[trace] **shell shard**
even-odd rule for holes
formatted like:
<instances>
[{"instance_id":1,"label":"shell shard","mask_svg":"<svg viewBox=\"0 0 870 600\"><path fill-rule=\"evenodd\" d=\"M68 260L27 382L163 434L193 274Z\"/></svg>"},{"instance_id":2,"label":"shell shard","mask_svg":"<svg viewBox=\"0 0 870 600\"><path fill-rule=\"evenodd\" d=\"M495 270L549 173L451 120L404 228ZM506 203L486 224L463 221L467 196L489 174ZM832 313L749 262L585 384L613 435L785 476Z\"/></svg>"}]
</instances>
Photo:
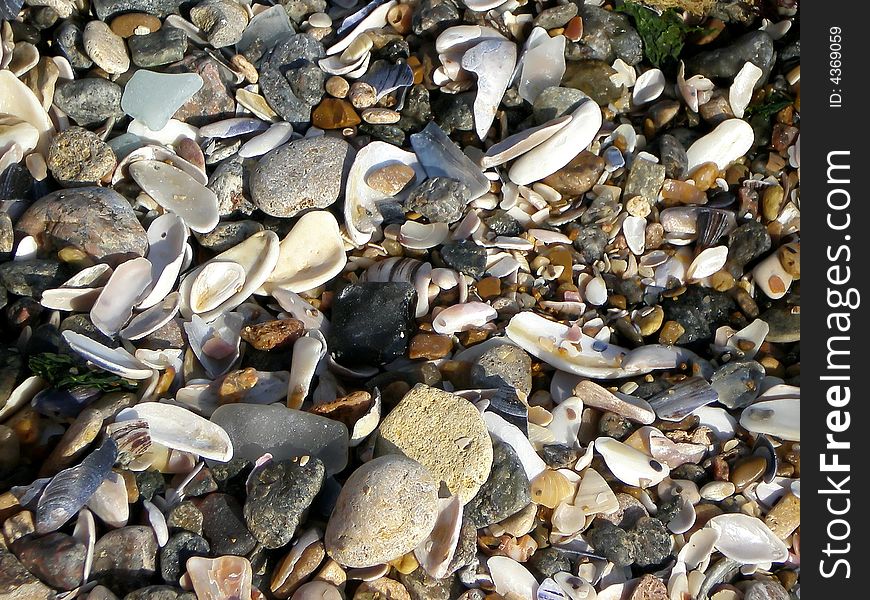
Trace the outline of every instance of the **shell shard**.
<instances>
[{"instance_id":1,"label":"shell shard","mask_svg":"<svg viewBox=\"0 0 870 600\"><path fill-rule=\"evenodd\" d=\"M462 58L462 67L478 75L478 89L474 104L474 113L475 131L480 139L484 139L494 119L498 107L511 80L516 61L516 46L512 41L486 40L479 43L465 53Z\"/></svg>"}]
</instances>

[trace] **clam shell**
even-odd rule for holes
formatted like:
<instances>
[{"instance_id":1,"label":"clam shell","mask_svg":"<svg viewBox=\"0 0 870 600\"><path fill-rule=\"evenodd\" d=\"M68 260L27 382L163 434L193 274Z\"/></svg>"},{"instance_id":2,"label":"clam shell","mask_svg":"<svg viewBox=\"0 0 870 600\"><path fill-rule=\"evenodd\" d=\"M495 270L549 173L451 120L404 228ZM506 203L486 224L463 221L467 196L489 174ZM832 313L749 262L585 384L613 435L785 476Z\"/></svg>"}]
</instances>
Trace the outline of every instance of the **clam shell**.
<instances>
[{"instance_id":1,"label":"clam shell","mask_svg":"<svg viewBox=\"0 0 870 600\"><path fill-rule=\"evenodd\" d=\"M71 330L62 331L63 338L75 352L102 369L106 371L124 378L136 380L147 379L152 376L153 370L122 348L109 348L94 340Z\"/></svg>"},{"instance_id":2,"label":"clam shell","mask_svg":"<svg viewBox=\"0 0 870 600\"><path fill-rule=\"evenodd\" d=\"M534 576L521 564L513 559L503 556L492 556L487 561L487 566L498 594L506 598L520 598L528 600L535 598L538 587L538 583Z\"/></svg>"},{"instance_id":3,"label":"clam shell","mask_svg":"<svg viewBox=\"0 0 870 600\"><path fill-rule=\"evenodd\" d=\"M39 139L36 150L44 156L48 156L49 145L55 132L54 127L41 103L32 90L17 78L11 71L4 70L0 72L0 112L13 116L32 125L38 131Z\"/></svg>"},{"instance_id":4,"label":"clam shell","mask_svg":"<svg viewBox=\"0 0 870 600\"><path fill-rule=\"evenodd\" d=\"M344 245L336 218L328 211L313 211L302 215L289 233L279 244L279 257L276 267L262 287L267 291L279 286L297 293L316 288L329 282L343 270L347 262Z\"/></svg>"},{"instance_id":5,"label":"clam shell","mask_svg":"<svg viewBox=\"0 0 870 600\"><path fill-rule=\"evenodd\" d=\"M760 519L741 513L731 513L714 516L707 525L720 533L715 543L715 548L727 557L743 564L761 564L773 562L785 562L789 556L788 548Z\"/></svg>"},{"instance_id":6,"label":"clam shell","mask_svg":"<svg viewBox=\"0 0 870 600\"><path fill-rule=\"evenodd\" d=\"M177 291L167 296L161 303L151 307L132 318L125 328L118 333L123 339L136 340L146 336L156 331L173 319L180 309L180 295Z\"/></svg>"},{"instance_id":7,"label":"clam shell","mask_svg":"<svg viewBox=\"0 0 870 600\"><path fill-rule=\"evenodd\" d=\"M197 181L187 173L171 165L155 160L140 160L129 165L130 175L143 190L164 208L175 212L193 232L208 233L217 225L219 218L217 197L214 192Z\"/></svg>"},{"instance_id":8,"label":"clam shell","mask_svg":"<svg viewBox=\"0 0 870 600\"><path fill-rule=\"evenodd\" d=\"M326 54L329 56L340 53L344 50L363 32L383 27L387 23L386 18L387 14L391 8L397 4L396 0L391 0L382 4L374 3L375 8L372 9L367 7L356 13L347 19L338 30L339 34L347 30L349 27L354 26L354 28L350 33L327 49Z\"/></svg>"},{"instance_id":9,"label":"clam shell","mask_svg":"<svg viewBox=\"0 0 870 600\"><path fill-rule=\"evenodd\" d=\"M125 156L118 164L112 176L112 186L130 177L129 168L130 164L143 160L154 160L167 163L186 173L199 183L206 186L208 179L204 170L181 157L164 146L150 144L134 150Z\"/></svg>"},{"instance_id":10,"label":"clam shell","mask_svg":"<svg viewBox=\"0 0 870 600\"><path fill-rule=\"evenodd\" d=\"M146 512L147 518L153 529L159 548L165 546L169 539L169 532L166 520L161 510L156 507L153 503L147 500L143 500L143 506Z\"/></svg>"},{"instance_id":11,"label":"clam shell","mask_svg":"<svg viewBox=\"0 0 870 600\"><path fill-rule=\"evenodd\" d=\"M478 43L484 41L493 39L498 40L505 40L504 36L496 30L491 27L476 25L456 25L448 28L439 34L435 41L435 50L440 55L453 51L460 56L466 51Z\"/></svg>"},{"instance_id":12,"label":"clam shell","mask_svg":"<svg viewBox=\"0 0 870 600\"><path fill-rule=\"evenodd\" d=\"M118 473L110 472L87 502L86 506L107 525L114 528L122 527L127 524L129 517L129 508L127 490L123 477Z\"/></svg>"},{"instance_id":13,"label":"clam shell","mask_svg":"<svg viewBox=\"0 0 870 600\"><path fill-rule=\"evenodd\" d=\"M678 554L678 560L686 564L688 569L694 569L705 563L709 558L712 553L719 538L719 531L714 528L710 527L701 529L692 534L688 541L680 550Z\"/></svg>"},{"instance_id":14,"label":"clam shell","mask_svg":"<svg viewBox=\"0 0 870 600\"><path fill-rule=\"evenodd\" d=\"M743 118L745 109L749 104L752 98L753 92L756 85L763 76L763 71L757 66L751 62L746 61L736 76L730 88L728 97L730 106L735 117L739 118Z\"/></svg>"},{"instance_id":15,"label":"clam shell","mask_svg":"<svg viewBox=\"0 0 870 600\"><path fill-rule=\"evenodd\" d=\"M64 470L55 475L43 489L36 509L36 532L41 535L55 531L61 527L81 509L110 473L118 455L118 450L113 438L105 438L99 447L86 456L79 465Z\"/></svg>"},{"instance_id":16,"label":"clam shell","mask_svg":"<svg viewBox=\"0 0 870 600\"><path fill-rule=\"evenodd\" d=\"M290 316L303 322L306 330L317 330L326 335L329 328L329 323L324 316L322 312L315 308L296 293L279 288L272 291L272 295L284 311Z\"/></svg>"},{"instance_id":17,"label":"clam shell","mask_svg":"<svg viewBox=\"0 0 870 600\"><path fill-rule=\"evenodd\" d=\"M456 551L462 524L463 504L458 496L452 496L438 500L438 512L433 529L413 552L421 567L433 578L440 579L448 575L448 567Z\"/></svg>"},{"instance_id":18,"label":"clam shell","mask_svg":"<svg viewBox=\"0 0 870 600\"><path fill-rule=\"evenodd\" d=\"M479 138L484 140L495 117L496 112L512 77L516 61L516 45L510 41L488 40L479 43L465 53L462 58L462 67L478 75L477 92L473 108L475 128Z\"/></svg>"},{"instance_id":19,"label":"clam shell","mask_svg":"<svg viewBox=\"0 0 870 600\"><path fill-rule=\"evenodd\" d=\"M368 186L365 181L369 174L391 164L400 163L411 167L415 172L415 182L422 183L426 178L426 172L415 153L402 150L391 144L375 140L360 149L349 172L344 205L345 225L348 235L354 244L361 245L367 243L378 229L383 219L377 204L385 201L402 202L411 190L406 189L391 197Z\"/></svg>"},{"instance_id":20,"label":"clam shell","mask_svg":"<svg viewBox=\"0 0 870 600\"><path fill-rule=\"evenodd\" d=\"M733 162L747 153L754 142L754 132L752 128L747 122L740 119L728 119L719 124L713 131L696 141L687 149L688 169L689 173L701 164L708 162L714 162L722 171Z\"/></svg>"},{"instance_id":21,"label":"clam shell","mask_svg":"<svg viewBox=\"0 0 870 600\"><path fill-rule=\"evenodd\" d=\"M654 68L646 71L637 78L633 89L632 98L633 103L638 106L651 102L659 97L665 89L666 81L664 74L660 69Z\"/></svg>"},{"instance_id":22,"label":"clam shell","mask_svg":"<svg viewBox=\"0 0 870 600\"><path fill-rule=\"evenodd\" d=\"M133 308L152 281L152 264L146 258L137 258L119 265L114 271L90 311L90 318L96 328L109 337L115 336L131 317Z\"/></svg>"},{"instance_id":23,"label":"clam shell","mask_svg":"<svg viewBox=\"0 0 870 600\"><path fill-rule=\"evenodd\" d=\"M441 334L451 334L463 331L470 328L482 326L497 317L497 311L490 305L480 302L470 302L451 306L437 314L432 323L434 331Z\"/></svg>"},{"instance_id":24,"label":"clam shell","mask_svg":"<svg viewBox=\"0 0 870 600\"><path fill-rule=\"evenodd\" d=\"M751 405L742 411L739 422L741 426L754 433L765 434L789 441L800 441L800 398L784 398L782 399L761 401Z\"/></svg>"},{"instance_id":25,"label":"clam shell","mask_svg":"<svg viewBox=\"0 0 870 600\"><path fill-rule=\"evenodd\" d=\"M0 423L8 417L15 413L18 409L27 404L29 404L38 393L47 387L47 383L41 378L35 375L31 375L13 389L3 406L0 409Z\"/></svg>"},{"instance_id":26,"label":"clam shell","mask_svg":"<svg viewBox=\"0 0 870 600\"><path fill-rule=\"evenodd\" d=\"M565 476L556 470L546 469L530 481L531 502L553 509L567 498L575 493L574 486Z\"/></svg>"},{"instance_id":27,"label":"clam shell","mask_svg":"<svg viewBox=\"0 0 870 600\"><path fill-rule=\"evenodd\" d=\"M655 413L649 403L640 398L623 394L615 395L594 382L586 380L579 383L573 388L574 395L581 399L586 405L603 410L613 412L641 424L651 424L655 419Z\"/></svg>"},{"instance_id":28,"label":"clam shell","mask_svg":"<svg viewBox=\"0 0 870 600\"><path fill-rule=\"evenodd\" d=\"M725 246L717 246L715 247L707 248L700 252L687 269L686 275L689 280L697 281L706 278L720 270L724 266L728 256L728 248Z\"/></svg>"},{"instance_id":29,"label":"clam shell","mask_svg":"<svg viewBox=\"0 0 870 600\"><path fill-rule=\"evenodd\" d=\"M546 428L553 434L555 442L573 448L579 448L579 443L578 436L581 424L581 417L583 410L584 404L581 398L577 397L570 397L553 409L552 414L552 420Z\"/></svg>"},{"instance_id":30,"label":"clam shell","mask_svg":"<svg viewBox=\"0 0 870 600\"><path fill-rule=\"evenodd\" d=\"M250 158L260 156L274 149L293 138L293 129L292 124L285 122L280 122L272 124L269 129L245 142L240 148L238 153L241 158Z\"/></svg>"},{"instance_id":31,"label":"clam shell","mask_svg":"<svg viewBox=\"0 0 870 600\"><path fill-rule=\"evenodd\" d=\"M291 365L290 378L288 389L287 406L294 409L299 409L308 395L310 385L318 365L325 355L327 350L325 341L319 332L314 331L308 333L294 343Z\"/></svg>"},{"instance_id":32,"label":"clam shell","mask_svg":"<svg viewBox=\"0 0 870 600\"><path fill-rule=\"evenodd\" d=\"M239 292L244 285L246 278L244 268L237 263L226 261L215 261L209 263L201 270L192 283L190 290L190 309L196 313L204 313L214 310L231 297Z\"/></svg>"},{"instance_id":33,"label":"clam shell","mask_svg":"<svg viewBox=\"0 0 870 600\"><path fill-rule=\"evenodd\" d=\"M595 448L602 456L609 469L619 480L629 485L644 488L656 485L669 475L670 469L665 465L646 454L612 438L600 437L595 440Z\"/></svg>"},{"instance_id":34,"label":"clam shell","mask_svg":"<svg viewBox=\"0 0 870 600\"><path fill-rule=\"evenodd\" d=\"M204 458L221 462L228 462L233 457L233 446L228 435L220 426L205 419L184 408L163 403L145 402L131 408L124 409L116 416L115 421L142 420L148 424L150 436L153 441L166 447L198 455Z\"/></svg>"},{"instance_id":35,"label":"clam shell","mask_svg":"<svg viewBox=\"0 0 870 600\"><path fill-rule=\"evenodd\" d=\"M156 218L149 226L147 233L149 245L147 257L151 265L151 283L142 300L138 303L137 308L146 309L159 304L173 290L182 267L188 232L181 218L173 213L166 213Z\"/></svg>"},{"instance_id":36,"label":"clam shell","mask_svg":"<svg viewBox=\"0 0 870 600\"><path fill-rule=\"evenodd\" d=\"M601 475L595 469L588 468L584 471L572 503L584 510L587 515L604 514L610 514L619 510L619 502L615 494Z\"/></svg>"},{"instance_id":37,"label":"clam shell","mask_svg":"<svg viewBox=\"0 0 870 600\"><path fill-rule=\"evenodd\" d=\"M199 315L193 315L190 322L185 322L183 326L188 338L192 350L209 376L214 379L226 374L233 366L239 358L240 339L240 332L245 320L239 313L224 313L210 323L206 323Z\"/></svg>"},{"instance_id":38,"label":"clam shell","mask_svg":"<svg viewBox=\"0 0 870 600\"><path fill-rule=\"evenodd\" d=\"M425 224L414 221L407 221L401 225L398 240L404 247L414 249L428 249L442 244L450 235L449 225L446 223L437 223Z\"/></svg>"},{"instance_id":39,"label":"clam shell","mask_svg":"<svg viewBox=\"0 0 870 600\"><path fill-rule=\"evenodd\" d=\"M660 419L675 422L680 421L697 409L718 400L718 393L701 377L691 377L680 382L650 399L649 403Z\"/></svg>"}]
</instances>

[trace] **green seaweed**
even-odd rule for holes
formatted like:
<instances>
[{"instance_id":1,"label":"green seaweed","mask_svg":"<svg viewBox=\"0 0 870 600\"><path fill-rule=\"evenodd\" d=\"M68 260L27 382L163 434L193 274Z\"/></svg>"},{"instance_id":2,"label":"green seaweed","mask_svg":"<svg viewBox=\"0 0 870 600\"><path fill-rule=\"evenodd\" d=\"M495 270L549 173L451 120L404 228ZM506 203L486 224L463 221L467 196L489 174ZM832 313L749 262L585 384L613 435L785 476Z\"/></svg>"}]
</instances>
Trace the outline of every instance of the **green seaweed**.
<instances>
[{"instance_id":1,"label":"green seaweed","mask_svg":"<svg viewBox=\"0 0 870 600\"><path fill-rule=\"evenodd\" d=\"M34 355L29 359L28 364L32 372L42 378L53 387L60 389L66 389L77 386L84 386L98 389L104 392L136 390L136 384L112 374L83 367L77 364L72 357L65 355L48 352Z\"/></svg>"},{"instance_id":2,"label":"green seaweed","mask_svg":"<svg viewBox=\"0 0 870 600\"><path fill-rule=\"evenodd\" d=\"M697 32L702 29L687 25L675 9L666 9L660 14L635 2L625 2L616 7L616 11L629 15L633 20L643 43L644 56L655 66L661 68L675 64L684 46L685 40L689 34Z\"/></svg>"}]
</instances>

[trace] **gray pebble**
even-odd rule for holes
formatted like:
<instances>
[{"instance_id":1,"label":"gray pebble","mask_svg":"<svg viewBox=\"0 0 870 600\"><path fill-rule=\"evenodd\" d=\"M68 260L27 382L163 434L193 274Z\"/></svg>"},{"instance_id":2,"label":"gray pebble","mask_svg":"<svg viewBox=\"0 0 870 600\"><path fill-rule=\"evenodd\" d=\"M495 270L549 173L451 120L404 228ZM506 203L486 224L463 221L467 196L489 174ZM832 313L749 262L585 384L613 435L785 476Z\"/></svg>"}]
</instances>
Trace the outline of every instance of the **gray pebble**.
<instances>
[{"instance_id":1,"label":"gray pebble","mask_svg":"<svg viewBox=\"0 0 870 600\"><path fill-rule=\"evenodd\" d=\"M470 191L467 185L460 181L444 177L435 177L425 181L410 193L405 203L406 210L419 213L432 222L452 223L458 221L462 216L467 202L470 196Z\"/></svg>"}]
</instances>

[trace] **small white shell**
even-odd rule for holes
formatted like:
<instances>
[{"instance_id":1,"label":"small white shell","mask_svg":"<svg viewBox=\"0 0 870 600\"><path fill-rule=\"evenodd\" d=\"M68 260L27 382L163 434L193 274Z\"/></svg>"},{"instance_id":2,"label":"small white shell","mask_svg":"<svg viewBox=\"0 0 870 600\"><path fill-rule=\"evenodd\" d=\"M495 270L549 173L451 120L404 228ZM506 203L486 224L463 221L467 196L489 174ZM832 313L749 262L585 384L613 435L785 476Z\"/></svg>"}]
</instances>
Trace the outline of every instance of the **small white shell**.
<instances>
[{"instance_id":1,"label":"small white shell","mask_svg":"<svg viewBox=\"0 0 870 600\"><path fill-rule=\"evenodd\" d=\"M789 551L785 544L760 519L741 513L729 513L716 516L709 520L708 525L719 532L719 537L715 544L716 549L729 558L745 564L758 564L772 562L783 562L788 559Z\"/></svg>"},{"instance_id":2,"label":"small white shell","mask_svg":"<svg viewBox=\"0 0 870 600\"><path fill-rule=\"evenodd\" d=\"M439 334L451 334L463 331L469 328L481 326L496 318L498 312L491 306L481 302L470 302L463 304L453 305L438 313L433 322L433 329Z\"/></svg>"},{"instance_id":3,"label":"small white shell","mask_svg":"<svg viewBox=\"0 0 870 600\"><path fill-rule=\"evenodd\" d=\"M538 583L534 576L521 564L506 556L492 556L487 561L487 566L498 594L506 598L531 599L535 598L538 587Z\"/></svg>"},{"instance_id":4,"label":"small white shell","mask_svg":"<svg viewBox=\"0 0 870 600\"><path fill-rule=\"evenodd\" d=\"M239 292L244 285L246 277L243 267L237 263L228 261L214 261L206 264L193 281L190 290L189 306L194 313L205 313L215 309L228 299Z\"/></svg>"},{"instance_id":5,"label":"small white shell","mask_svg":"<svg viewBox=\"0 0 870 600\"><path fill-rule=\"evenodd\" d=\"M654 459L650 456L628 445L608 437L598 437L595 442L595 448L602 456L609 469L619 480L629 485L644 488L656 485L669 475L670 470L668 466Z\"/></svg>"},{"instance_id":6,"label":"small white shell","mask_svg":"<svg viewBox=\"0 0 870 600\"><path fill-rule=\"evenodd\" d=\"M725 246L718 246L705 249L697 255L688 268L686 274L688 279L697 281L705 278L717 272L724 266L728 256L728 248Z\"/></svg>"},{"instance_id":7,"label":"small white shell","mask_svg":"<svg viewBox=\"0 0 870 600\"><path fill-rule=\"evenodd\" d=\"M133 308L151 282L152 265L146 258L137 258L119 265L115 270L94 304L90 312L90 317L95 327L106 335L111 337L118 333L131 317Z\"/></svg>"},{"instance_id":8,"label":"small white shell","mask_svg":"<svg viewBox=\"0 0 870 600\"><path fill-rule=\"evenodd\" d=\"M426 249L434 247L443 243L448 237L450 232L448 223L435 223L425 224L409 220L401 225L398 241L404 246L411 249Z\"/></svg>"},{"instance_id":9,"label":"small white shell","mask_svg":"<svg viewBox=\"0 0 870 600\"><path fill-rule=\"evenodd\" d=\"M640 75L636 80L633 91L632 98L633 103L638 106L651 102L659 97L665 89L666 81L665 77L660 69L655 68L647 71Z\"/></svg>"},{"instance_id":10,"label":"small white shell","mask_svg":"<svg viewBox=\"0 0 870 600\"><path fill-rule=\"evenodd\" d=\"M751 432L772 435L790 441L800 441L800 398L785 398L758 402L745 408L740 417L740 425Z\"/></svg>"},{"instance_id":11,"label":"small white shell","mask_svg":"<svg viewBox=\"0 0 870 600\"><path fill-rule=\"evenodd\" d=\"M155 160L140 160L129 165L130 174L136 182L150 196L163 207L178 214L192 230L201 233L208 233L217 225L219 218L217 197L214 192L197 181L187 173L178 169L171 165Z\"/></svg>"},{"instance_id":12,"label":"small white shell","mask_svg":"<svg viewBox=\"0 0 870 600\"><path fill-rule=\"evenodd\" d=\"M700 165L707 162L714 162L722 171L737 159L746 154L754 142L754 132L749 123L740 119L728 119L719 124L713 131L694 142L687 151L688 165L688 171L690 172Z\"/></svg>"},{"instance_id":13,"label":"small white shell","mask_svg":"<svg viewBox=\"0 0 870 600\"><path fill-rule=\"evenodd\" d=\"M602 514L610 514L619 510L619 502L614 493L602 476L592 468L587 468L584 472L573 501L573 504L583 509L587 515Z\"/></svg>"},{"instance_id":14,"label":"small white shell","mask_svg":"<svg viewBox=\"0 0 870 600\"><path fill-rule=\"evenodd\" d=\"M735 77L731 87L729 89L729 104L735 117L742 118L745 110L751 100L756 83L761 79L763 72L760 68L751 62L747 61Z\"/></svg>"},{"instance_id":15,"label":"small white shell","mask_svg":"<svg viewBox=\"0 0 870 600\"><path fill-rule=\"evenodd\" d=\"M62 331L63 338L73 350L102 369L121 377L136 380L147 379L152 376L153 370L122 348L111 349L83 335L71 330Z\"/></svg>"},{"instance_id":16,"label":"small white shell","mask_svg":"<svg viewBox=\"0 0 870 600\"><path fill-rule=\"evenodd\" d=\"M156 218L150 225L147 232L149 247L147 257L152 266L151 273L151 283L144 297L139 303L137 308L146 309L160 303L175 286L183 262L188 232L181 218L173 213L166 213Z\"/></svg>"},{"instance_id":17,"label":"small white shell","mask_svg":"<svg viewBox=\"0 0 870 600\"><path fill-rule=\"evenodd\" d=\"M433 578L440 579L446 576L449 564L455 553L462 525L463 505L459 497L452 494L452 496L438 500L438 512L433 529L414 551L415 556L422 567Z\"/></svg>"}]
</instances>

